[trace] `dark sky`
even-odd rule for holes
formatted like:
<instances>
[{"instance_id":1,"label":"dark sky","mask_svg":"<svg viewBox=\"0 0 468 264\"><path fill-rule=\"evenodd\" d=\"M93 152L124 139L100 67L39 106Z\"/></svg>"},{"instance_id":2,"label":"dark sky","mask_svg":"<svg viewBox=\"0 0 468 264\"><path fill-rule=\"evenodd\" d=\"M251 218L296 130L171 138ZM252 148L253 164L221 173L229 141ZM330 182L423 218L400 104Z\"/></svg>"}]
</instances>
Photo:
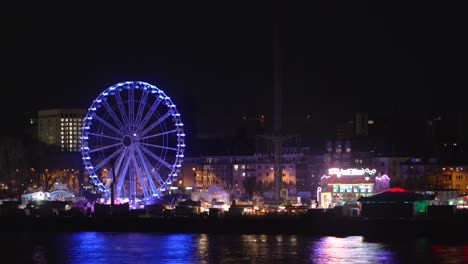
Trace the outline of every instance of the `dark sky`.
<instances>
[{"instance_id":1,"label":"dark sky","mask_svg":"<svg viewBox=\"0 0 468 264\"><path fill-rule=\"evenodd\" d=\"M167 93L178 107L188 128L199 133L222 133L231 129L243 115L252 116L264 115L271 119L273 95L273 6L271 1L152 1L152 5L137 3L98 5L56 5L42 1L28 4L24 3L2 7L2 55L4 82L1 111L10 132L22 128L22 123L39 109L62 107L88 107L98 94L111 85L125 80L140 80L154 84ZM335 117L353 111L387 114L396 107L407 113L428 113L452 108L449 100L463 101L458 93L467 87L461 65L466 60L466 20L461 7L442 2L382 2L282 1L281 6L281 44L283 56L284 82L283 96L285 123L292 126L309 114L318 121L317 131L328 125Z\"/></svg>"}]
</instances>

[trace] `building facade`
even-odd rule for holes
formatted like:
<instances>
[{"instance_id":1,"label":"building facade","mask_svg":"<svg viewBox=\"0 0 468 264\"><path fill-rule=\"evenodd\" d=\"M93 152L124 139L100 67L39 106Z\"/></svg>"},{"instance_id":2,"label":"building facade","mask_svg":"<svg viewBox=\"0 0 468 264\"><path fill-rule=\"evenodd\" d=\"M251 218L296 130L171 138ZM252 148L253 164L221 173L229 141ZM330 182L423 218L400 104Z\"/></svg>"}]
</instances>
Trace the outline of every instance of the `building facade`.
<instances>
[{"instance_id":1,"label":"building facade","mask_svg":"<svg viewBox=\"0 0 468 264\"><path fill-rule=\"evenodd\" d=\"M459 195L468 195L468 166L459 165L457 166L445 166L441 168L442 176L442 181L446 186L442 186L448 189L453 189L458 191Z\"/></svg>"},{"instance_id":2,"label":"building facade","mask_svg":"<svg viewBox=\"0 0 468 264\"><path fill-rule=\"evenodd\" d=\"M76 152L80 151L81 145L81 138L83 122L83 119L86 113L85 109L51 109L47 110L38 110L38 136L39 140L46 144L55 146L60 148L61 151L72 152Z\"/></svg>"}]
</instances>

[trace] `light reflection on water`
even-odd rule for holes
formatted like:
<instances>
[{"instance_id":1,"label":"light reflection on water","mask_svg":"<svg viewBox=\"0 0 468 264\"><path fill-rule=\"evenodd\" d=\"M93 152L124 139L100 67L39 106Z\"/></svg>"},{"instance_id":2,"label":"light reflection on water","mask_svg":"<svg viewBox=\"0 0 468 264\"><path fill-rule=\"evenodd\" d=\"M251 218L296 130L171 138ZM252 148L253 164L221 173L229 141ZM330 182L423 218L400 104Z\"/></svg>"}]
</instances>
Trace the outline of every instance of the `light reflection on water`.
<instances>
[{"instance_id":1,"label":"light reflection on water","mask_svg":"<svg viewBox=\"0 0 468 264\"><path fill-rule=\"evenodd\" d=\"M316 241L311 241L310 246L311 251L310 258L310 262L315 263L394 263L395 260L392 252L386 249L383 244L369 243L363 242L363 238L359 236L354 236L352 237L341 238L333 237L325 237L321 238Z\"/></svg>"},{"instance_id":2,"label":"light reflection on water","mask_svg":"<svg viewBox=\"0 0 468 264\"><path fill-rule=\"evenodd\" d=\"M88 232L78 233L0 233L0 252L2 256L15 257L15 263L127 263L134 262L138 264L151 263L334 263L468 263L468 241L440 241L423 238L395 240L372 241L359 236L343 237L313 237L293 235L224 235L188 234L132 233Z\"/></svg>"}]
</instances>

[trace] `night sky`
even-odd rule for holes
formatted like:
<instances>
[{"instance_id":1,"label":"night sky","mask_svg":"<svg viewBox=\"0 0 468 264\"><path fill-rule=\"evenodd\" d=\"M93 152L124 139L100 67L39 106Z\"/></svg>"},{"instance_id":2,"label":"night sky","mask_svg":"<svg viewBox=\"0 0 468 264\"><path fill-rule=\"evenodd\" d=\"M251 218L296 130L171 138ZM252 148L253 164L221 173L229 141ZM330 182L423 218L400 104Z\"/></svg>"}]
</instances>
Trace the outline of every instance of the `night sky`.
<instances>
[{"instance_id":1,"label":"night sky","mask_svg":"<svg viewBox=\"0 0 468 264\"><path fill-rule=\"evenodd\" d=\"M50 4L42 2L2 7L2 58L4 82L1 109L8 128L3 130L2 134L20 131L27 119L39 109L72 107L87 108L100 92L119 81L141 80L155 85L166 92L177 105L189 133L204 134L231 133L242 116L257 116L264 114L267 120L271 120L273 105L273 5L271 1L153 1L152 5L137 3L98 5L77 5ZM447 3L402 3L348 2L282 1L281 6L281 45L283 57L283 95L285 124L292 130L298 130L302 121L309 114L317 123L316 135L326 133L334 124L334 120L354 111L366 111L371 114L388 115L395 109L406 114L427 115L437 111L450 111L464 101L458 93L466 88L461 65L466 59L465 27L466 23L461 7L451 6Z\"/></svg>"}]
</instances>

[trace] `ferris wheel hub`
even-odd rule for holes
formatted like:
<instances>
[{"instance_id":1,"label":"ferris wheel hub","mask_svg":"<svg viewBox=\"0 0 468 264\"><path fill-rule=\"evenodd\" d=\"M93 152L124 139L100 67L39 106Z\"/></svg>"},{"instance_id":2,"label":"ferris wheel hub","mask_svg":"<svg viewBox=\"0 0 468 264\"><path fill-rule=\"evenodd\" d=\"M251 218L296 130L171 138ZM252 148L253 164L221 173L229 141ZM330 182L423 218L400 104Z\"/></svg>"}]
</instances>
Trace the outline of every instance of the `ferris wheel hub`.
<instances>
[{"instance_id":1,"label":"ferris wheel hub","mask_svg":"<svg viewBox=\"0 0 468 264\"><path fill-rule=\"evenodd\" d=\"M122 140L122 144L126 147L130 147L131 146L133 142L132 137L131 137L127 135L125 135Z\"/></svg>"}]
</instances>

